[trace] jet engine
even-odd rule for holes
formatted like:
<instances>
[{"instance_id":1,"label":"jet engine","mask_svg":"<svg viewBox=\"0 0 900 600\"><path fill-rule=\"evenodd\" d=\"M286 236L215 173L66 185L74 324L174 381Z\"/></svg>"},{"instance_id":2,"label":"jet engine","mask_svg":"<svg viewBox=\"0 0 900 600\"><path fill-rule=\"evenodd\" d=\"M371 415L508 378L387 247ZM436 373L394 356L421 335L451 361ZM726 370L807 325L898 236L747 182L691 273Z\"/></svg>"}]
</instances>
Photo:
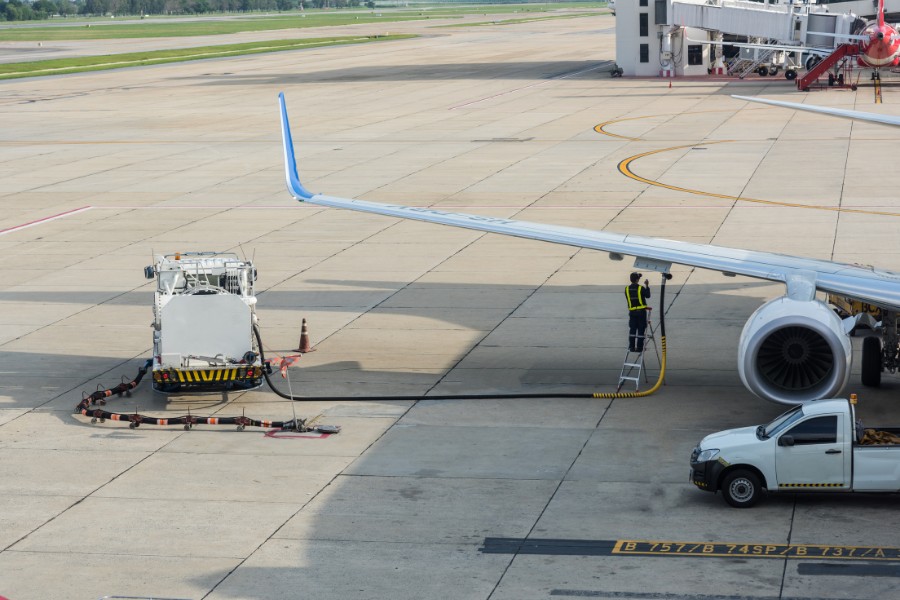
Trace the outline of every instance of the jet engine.
<instances>
[{"instance_id":1,"label":"jet engine","mask_svg":"<svg viewBox=\"0 0 900 600\"><path fill-rule=\"evenodd\" d=\"M795 300L785 296L768 301L753 313L743 329L739 343L738 366L742 381L749 390L759 397L779 403L791 405L838 395L847 382L850 372L852 356L850 338L844 331L841 320L825 303L818 300L805 301Z\"/></svg>"}]
</instances>

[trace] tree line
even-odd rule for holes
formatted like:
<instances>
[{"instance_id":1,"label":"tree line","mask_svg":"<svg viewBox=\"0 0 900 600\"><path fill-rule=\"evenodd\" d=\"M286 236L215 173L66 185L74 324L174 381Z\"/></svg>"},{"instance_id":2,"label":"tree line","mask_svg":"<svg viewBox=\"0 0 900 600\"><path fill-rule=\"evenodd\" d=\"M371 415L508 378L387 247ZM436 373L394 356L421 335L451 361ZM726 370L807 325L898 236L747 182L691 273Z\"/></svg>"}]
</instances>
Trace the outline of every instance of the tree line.
<instances>
[{"instance_id":1,"label":"tree line","mask_svg":"<svg viewBox=\"0 0 900 600\"><path fill-rule=\"evenodd\" d=\"M20 21L48 19L54 16L69 16L73 15L94 16L112 15L125 16L174 14L200 14L222 12L278 11L291 10L297 8L338 8L357 7L363 4L363 0L36 0L32 2L19 0L0 0L0 21ZM364 4L374 8L374 1L370 0Z\"/></svg>"}]
</instances>

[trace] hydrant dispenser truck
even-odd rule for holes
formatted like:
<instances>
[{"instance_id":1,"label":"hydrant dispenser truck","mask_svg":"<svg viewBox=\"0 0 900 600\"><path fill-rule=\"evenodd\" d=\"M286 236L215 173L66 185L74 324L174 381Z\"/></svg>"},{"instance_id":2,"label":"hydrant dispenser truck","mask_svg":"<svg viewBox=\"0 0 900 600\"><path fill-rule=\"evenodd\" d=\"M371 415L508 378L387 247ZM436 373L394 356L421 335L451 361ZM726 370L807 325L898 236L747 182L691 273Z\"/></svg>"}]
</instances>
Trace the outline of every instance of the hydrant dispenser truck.
<instances>
[{"instance_id":1,"label":"hydrant dispenser truck","mask_svg":"<svg viewBox=\"0 0 900 600\"><path fill-rule=\"evenodd\" d=\"M152 375L154 390L165 393L250 389L262 384L263 368L254 333L257 321L253 288L257 273L251 261L245 260L232 253L194 252L154 256L155 264L145 268L145 277L157 281L154 302Z\"/></svg>"}]
</instances>

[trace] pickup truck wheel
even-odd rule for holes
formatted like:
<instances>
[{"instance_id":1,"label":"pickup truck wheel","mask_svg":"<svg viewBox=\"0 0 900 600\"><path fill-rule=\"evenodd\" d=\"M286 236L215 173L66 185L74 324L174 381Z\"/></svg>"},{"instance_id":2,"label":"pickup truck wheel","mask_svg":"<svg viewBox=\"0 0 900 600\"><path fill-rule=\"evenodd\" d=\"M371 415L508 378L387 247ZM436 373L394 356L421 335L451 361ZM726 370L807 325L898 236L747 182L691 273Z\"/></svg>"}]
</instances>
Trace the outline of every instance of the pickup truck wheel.
<instances>
[{"instance_id":1,"label":"pickup truck wheel","mask_svg":"<svg viewBox=\"0 0 900 600\"><path fill-rule=\"evenodd\" d=\"M881 379L881 357L882 351L880 338L877 336L868 336L863 339L862 353L861 380L862 384L867 387L879 387Z\"/></svg>"},{"instance_id":2,"label":"pickup truck wheel","mask_svg":"<svg viewBox=\"0 0 900 600\"><path fill-rule=\"evenodd\" d=\"M733 507L740 508L749 508L756 504L759 499L761 491L761 485L758 477L750 471L744 470L736 470L727 474L721 487L725 501Z\"/></svg>"}]
</instances>

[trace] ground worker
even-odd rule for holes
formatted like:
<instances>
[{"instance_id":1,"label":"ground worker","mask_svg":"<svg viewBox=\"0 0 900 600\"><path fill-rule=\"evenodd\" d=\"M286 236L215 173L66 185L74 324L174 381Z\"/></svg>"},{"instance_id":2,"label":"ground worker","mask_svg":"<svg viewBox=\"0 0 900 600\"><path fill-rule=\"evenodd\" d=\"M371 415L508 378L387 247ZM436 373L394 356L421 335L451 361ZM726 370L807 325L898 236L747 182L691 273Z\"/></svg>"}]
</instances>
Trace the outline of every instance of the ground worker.
<instances>
[{"instance_id":1,"label":"ground worker","mask_svg":"<svg viewBox=\"0 0 900 600\"><path fill-rule=\"evenodd\" d=\"M640 286L641 273L633 272L630 276L631 283L626 287L625 292L629 313L629 352L643 352L644 346L644 336L648 321L648 311L652 309L646 304L651 295L648 279L644 279L644 285Z\"/></svg>"}]
</instances>

